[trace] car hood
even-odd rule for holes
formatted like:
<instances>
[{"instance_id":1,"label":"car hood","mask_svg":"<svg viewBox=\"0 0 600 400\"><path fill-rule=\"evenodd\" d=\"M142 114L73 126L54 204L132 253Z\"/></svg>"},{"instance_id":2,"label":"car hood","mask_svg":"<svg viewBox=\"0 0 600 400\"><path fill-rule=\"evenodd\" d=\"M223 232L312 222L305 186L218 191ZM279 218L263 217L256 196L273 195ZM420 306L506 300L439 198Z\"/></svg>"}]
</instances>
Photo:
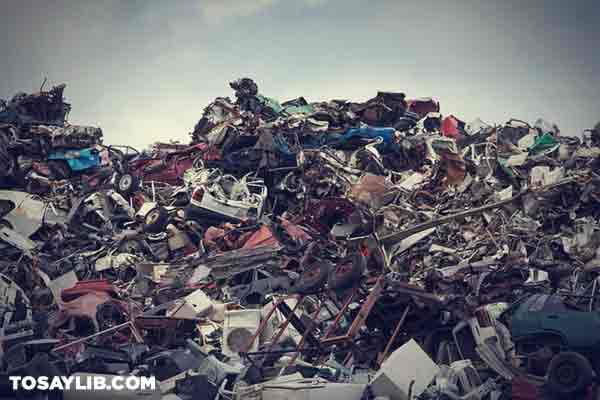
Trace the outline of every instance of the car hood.
<instances>
[{"instance_id":1,"label":"car hood","mask_svg":"<svg viewBox=\"0 0 600 400\"><path fill-rule=\"evenodd\" d=\"M31 237L45 222L51 225L65 221L64 215L57 210L56 212L51 210L48 204L36 199L30 193L15 191L0 191L0 218L9 222L13 230L26 237Z\"/></svg>"}]
</instances>

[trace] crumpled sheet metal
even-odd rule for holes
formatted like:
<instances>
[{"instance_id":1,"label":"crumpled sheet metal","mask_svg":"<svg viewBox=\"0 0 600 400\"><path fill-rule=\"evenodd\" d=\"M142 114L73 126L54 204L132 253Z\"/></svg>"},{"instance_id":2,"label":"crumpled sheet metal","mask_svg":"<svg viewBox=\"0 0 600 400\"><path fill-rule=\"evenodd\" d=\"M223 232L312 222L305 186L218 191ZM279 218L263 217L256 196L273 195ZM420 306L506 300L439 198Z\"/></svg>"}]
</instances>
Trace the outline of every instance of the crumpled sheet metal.
<instances>
[{"instance_id":1,"label":"crumpled sheet metal","mask_svg":"<svg viewBox=\"0 0 600 400\"><path fill-rule=\"evenodd\" d=\"M324 392L347 387L358 400L387 357L412 342L442 371L451 370L464 387L446 385L442 372L418 386L418 391L432 399L441 392L458 398L494 396L543 364L543 356L523 363L523 342L512 343L517 328L506 319L519 300L540 292L552 292L586 314L597 309L600 221L598 212L600 136L597 126L581 138L562 136L556 124L541 120L530 123L516 119L494 126L478 119L466 124L458 115L441 114L440 104L433 98L408 98L404 93L379 91L366 102L339 100L312 102L302 97L282 102L264 95L252 79L244 78L230 83L234 97L218 97L204 109L188 143L150 143L146 151L104 142L101 128L69 124L66 118L71 107L63 97L64 84L37 94L20 93L0 106L0 269L13 289L8 304L17 304L18 293L30 303L25 312L17 306L7 312L0 330L4 354L14 346L14 339L62 340L48 355L68 375L77 370L96 375L112 362L111 354L142 344L149 347L133 357L129 367L143 369L160 358L178 364L182 357L204 367L192 372L162 365L164 394L187 396L201 380L221 395L242 396L251 387L259 392L308 370L315 374L310 383L295 379L294 388L302 391L317 381ZM65 354L93 345L100 361L72 366ZM492 380L467 380L465 370L491 372ZM410 386L398 379L393 385ZM228 296L234 290L241 298Z\"/></svg>"}]
</instances>

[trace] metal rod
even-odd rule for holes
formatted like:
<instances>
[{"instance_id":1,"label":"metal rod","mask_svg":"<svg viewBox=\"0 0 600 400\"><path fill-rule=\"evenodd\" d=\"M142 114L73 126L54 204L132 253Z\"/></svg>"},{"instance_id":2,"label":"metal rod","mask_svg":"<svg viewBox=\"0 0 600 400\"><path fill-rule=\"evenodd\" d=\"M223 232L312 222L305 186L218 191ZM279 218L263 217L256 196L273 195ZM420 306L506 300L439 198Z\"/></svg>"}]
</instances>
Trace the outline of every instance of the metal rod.
<instances>
[{"instance_id":1,"label":"metal rod","mask_svg":"<svg viewBox=\"0 0 600 400\"><path fill-rule=\"evenodd\" d=\"M431 221L425 222L399 232L388 235L380 238L381 243L386 244L397 242L419 232L450 222L456 219L476 214L503 206L512 202L522 196L522 192L517 195L505 200L484 206L457 213L447 216L438 218Z\"/></svg>"},{"instance_id":2,"label":"metal rod","mask_svg":"<svg viewBox=\"0 0 600 400\"><path fill-rule=\"evenodd\" d=\"M337 328L339 324L339 322L343 316L343 315L351 303L354 297L358 290L358 288L355 288L348 298L347 300L341 309L338 313L332 324L327 331L323 337L323 339L327 339L333 332L335 328Z\"/></svg>"},{"instance_id":3,"label":"metal rod","mask_svg":"<svg viewBox=\"0 0 600 400\"><path fill-rule=\"evenodd\" d=\"M289 324L291 319L291 317L296 311L296 310L299 306L302 300L303 299L300 299L296 298L297 302L292 310L292 314L288 317L286 319L278 328L279 330L277 334L275 334L275 336L271 338L270 343L267 349L267 351L271 351L273 347L279 340L285 330Z\"/></svg>"},{"instance_id":4,"label":"metal rod","mask_svg":"<svg viewBox=\"0 0 600 400\"><path fill-rule=\"evenodd\" d=\"M319 314L322 309L324 302L319 302L317 309L312 315L310 324L305 331L300 341L297 346L297 350L292 358L288 364L288 366L293 365L299 355L300 355L308 335L314 328L316 325L316 320Z\"/></svg>"},{"instance_id":5,"label":"metal rod","mask_svg":"<svg viewBox=\"0 0 600 400\"><path fill-rule=\"evenodd\" d=\"M276 301L272 300L273 304L273 308L267 314L263 319L256 331L250 339L248 343L244 348L243 353L247 353L249 351L257 337L261 334L268 322L273 313L277 310L277 306L283 301L283 297L279 297Z\"/></svg>"},{"instance_id":6,"label":"metal rod","mask_svg":"<svg viewBox=\"0 0 600 400\"><path fill-rule=\"evenodd\" d=\"M394 331L383 352L379 356L377 360L378 367L380 366L386 358L394 341L395 341L406 318L410 309L410 304L405 309L403 314Z\"/></svg>"},{"instance_id":7,"label":"metal rod","mask_svg":"<svg viewBox=\"0 0 600 400\"><path fill-rule=\"evenodd\" d=\"M115 332L127 327L130 328L135 338L139 343L143 343L143 339L131 321L128 321L124 323L110 328L83 338L78 339L69 343L53 348L51 352L57 352L72 346L76 344L82 343L99 336L115 331Z\"/></svg>"}]
</instances>

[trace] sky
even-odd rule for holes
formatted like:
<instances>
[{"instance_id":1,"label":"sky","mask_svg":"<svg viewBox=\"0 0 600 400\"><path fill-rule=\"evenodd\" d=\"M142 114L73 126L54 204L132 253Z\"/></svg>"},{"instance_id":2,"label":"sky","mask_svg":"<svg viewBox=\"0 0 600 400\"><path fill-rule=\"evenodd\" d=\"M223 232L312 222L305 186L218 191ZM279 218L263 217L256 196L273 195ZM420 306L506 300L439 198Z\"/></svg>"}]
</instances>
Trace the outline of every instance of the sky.
<instances>
[{"instance_id":1,"label":"sky","mask_svg":"<svg viewBox=\"0 0 600 400\"><path fill-rule=\"evenodd\" d=\"M45 88L63 82L67 84L65 95L72 104L70 123L101 126L107 143L144 147L155 141L179 140L186 143L205 106L218 96L234 96L227 83L242 76L255 79L262 94L282 101L301 96L312 102L334 98L364 101L374 96L378 90L406 92L408 98L432 97L440 101L442 114L453 114L468 122L478 117L489 123L502 123L513 117L534 122L539 116L557 124L564 135L576 135L600 121L600 0L501 0L406 1L394 0L144 0L3 0L0 16L0 98L9 98L18 91L38 91L45 77L49 78Z\"/></svg>"}]
</instances>

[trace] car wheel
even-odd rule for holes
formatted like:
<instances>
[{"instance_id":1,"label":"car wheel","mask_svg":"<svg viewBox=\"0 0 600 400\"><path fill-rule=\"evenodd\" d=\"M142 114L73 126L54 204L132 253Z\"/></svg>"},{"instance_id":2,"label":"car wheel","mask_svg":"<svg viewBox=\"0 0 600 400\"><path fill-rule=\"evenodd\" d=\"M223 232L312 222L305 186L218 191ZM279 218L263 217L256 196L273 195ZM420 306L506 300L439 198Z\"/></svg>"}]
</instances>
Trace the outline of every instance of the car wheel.
<instances>
[{"instance_id":1,"label":"car wheel","mask_svg":"<svg viewBox=\"0 0 600 400\"><path fill-rule=\"evenodd\" d=\"M328 285L330 289L345 289L354 286L361 279L366 267L366 261L364 256L359 252L354 255L352 259L337 266L329 272Z\"/></svg>"},{"instance_id":2,"label":"car wheel","mask_svg":"<svg viewBox=\"0 0 600 400\"><path fill-rule=\"evenodd\" d=\"M589 385L592 381L594 373L591 365L588 359L579 353L573 352L562 352L553 357L548 367L547 378L546 380L548 389L557 394L564 395L572 395L580 391Z\"/></svg>"},{"instance_id":3,"label":"car wheel","mask_svg":"<svg viewBox=\"0 0 600 400\"><path fill-rule=\"evenodd\" d=\"M296 292L302 294L311 294L320 290L325 285L329 273L331 269L331 264L320 261L306 267L300 276L297 282L293 285Z\"/></svg>"},{"instance_id":4,"label":"car wheel","mask_svg":"<svg viewBox=\"0 0 600 400\"><path fill-rule=\"evenodd\" d=\"M116 189L120 194L125 195L129 195L136 191L139 185L139 181L137 177L129 173L126 173L119 176L116 183Z\"/></svg>"},{"instance_id":5,"label":"car wheel","mask_svg":"<svg viewBox=\"0 0 600 400\"><path fill-rule=\"evenodd\" d=\"M144 231L151 233L158 233L163 231L169 220L169 216L167 210L163 207L157 207L148 212L148 213L144 219Z\"/></svg>"}]
</instances>

